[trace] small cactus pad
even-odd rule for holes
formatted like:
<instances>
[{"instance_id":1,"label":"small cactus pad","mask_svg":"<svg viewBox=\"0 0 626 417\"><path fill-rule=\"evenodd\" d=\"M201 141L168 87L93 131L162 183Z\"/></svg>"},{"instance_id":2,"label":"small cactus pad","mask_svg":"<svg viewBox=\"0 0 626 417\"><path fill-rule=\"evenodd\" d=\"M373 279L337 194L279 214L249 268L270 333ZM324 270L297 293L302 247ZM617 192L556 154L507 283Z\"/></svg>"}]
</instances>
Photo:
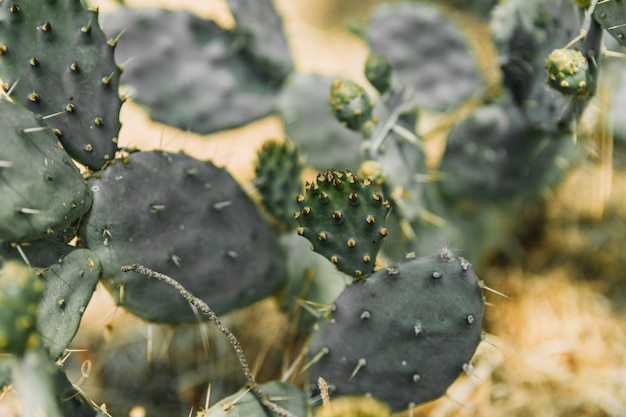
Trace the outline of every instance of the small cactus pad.
<instances>
[{"instance_id":1,"label":"small cactus pad","mask_svg":"<svg viewBox=\"0 0 626 417\"><path fill-rule=\"evenodd\" d=\"M384 3L375 10L369 25L368 38L371 50L385 57L391 64L397 81L415 91L413 104L435 110L443 110L457 106L469 97L485 89L485 84L479 73L477 62L469 47L467 40L468 36L454 20L429 2L420 2L407 1L398 3Z\"/></svg>"},{"instance_id":2,"label":"small cactus pad","mask_svg":"<svg viewBox=\"0 0 626 417\"><path fill-rule=\"evenodd\" d=\"M290 76L283 89L277 102L278 111L285 127L286 135L296 144L302 155L306 155L306 163L321 171L333 166L338 166L356 171L363 158L363 153L360 149L362 138L359 133L345 128L330 112L328 106L328 93L335 78L319 74L310 74L298 72ZM329 152L329 149L341 149L341 152Z\"/></svg>"},{"instance_id":3,"label":"small cactus pad","mask_svg":"<svg viewBox=\"0 0 626 417\"><path fill-rule=\"evenodd\" d=\"M626 3L621 0L605 0L601 1L598 1L593 12L593 17L606 31L618 41L621 46L626 46Z\"/></svg>"},{"instance_id":4,"label":"small cactus pad","mask_svg":"<svg viewBox=\"0 0 626 417\"><path fill-rule=\"evenodd\" d=\"M12 242L30 241L48 236L68 226L88 210L92 202L91 192L79 171L53 133L27 109L0 98L0 129L3 135L0 150L0 239Z\"/></svg>"},{"instance_id":5,"label":"small cactus pad","mask_svg":"<svg viewBox=\"0 0 626 417\"><path fill-rule=\"evenodd\" d=\"M181 298L174 289L133 272L124 273L119 269L124 265L139 263L175 278L201 299L205 300L217 314L248 305L274 293L284 282L284 266L280 247L252 201L227 171L207 161L200 161L182 153L174 154L162 152L138 152L117 160L88 182L94 191L94 205L81 224L79 235L88 247L94 251L102 262L104 284L119 304L145 320L169 323L193 322L197 320L188 303Z\"/></svg>"},{"instance_id":6,"label":"small cactus pad","mask_svg":"<svg viewBox=\"0 0 626 417\"><path fill-rule=\"evenodd\" d=\"M52 1L23 0L0 2L0 59L0 76L6 84L4 89L12 88L11 99L25 106L34 113L46 117L47 123L74 159L94 170L98 170L109 160L116 156L118 132L120 128L119 115L121 101L118 95L118 81L120 72L113 59L113 41L108 41L98 25L97 9L85 9L80 0L58 0Z\"/></svg>"},{"instance_id":7,"label":"small cactus pad","mask_svg":"<svg viewBox=\"0 0 626 417\"><path fill-rule=\"evenodd\" d=\"M294 223L293 214L298 208L293 196L301 194L303 185L300 177L303 169L303 164L299 152L291 143L287 142L282 144L272 140L265 143L258 153L256 163L254 184L258 190L263 204L270 214L282 223L286 228L290 228Z\"/></svg>"},{"instance_id":8,"label":"small cactus pad","mask_svg":"<svg viewBox=\"0 0 626 417\"><path fill-rule=\"evenodd\" d=\"M179 128L203 134L240 126L270 113L284 76L274 79L260 73L257 68L258 63L245 49L237 35L221 27L213 21L203 19L185 10L178 11L147 8L137 9L122 7L104 18L104 26L111 37L123 32L115 52L118 62L127 62L121 80L133 88L133 100L146 107L152 119Z\"/></svg>"},{"instance_id":9,"label":"small cactus pad","mask_svg":"<svg viewBox=\"0 0 626 417\"><path fill-rule=\"evenodd\" d=\"M36 322L39 303L44 287L44 282L40 280L32 269L15 261L6 261L0 271L0 354L12 354L20 356L29 348L34 348L40 345L40 339L37 331Z\"/></svg>"},{"instance_id":10,"label":"small cactus pad","mask_svg":"<svg viewBox=\"0 0 626 417\"><path fill-rule=\"evenodd\" d=\"M284 31L282 21L274 6L274 0L257 0L253 1L241 0L226 0L235 20L234 34L244 38L244 49L253 56L257 63L257 69L262 71L270 80L281 81L293 71L294 65L288 43Z\"/></svg>"},{"instance_id":11,"label":"small cactus pad","mask_svg":"<svg viewBox=\"0 0 626 417\"><path fill-rule=\"evenodd\" d=\"M306 184L306 195L299 195L296 199L301 210L295 214L299 224L298 233L308 239L312 244L314 250L327 258L341 271L357 279L369 276L374 269L377 254L387 233L385 223L390 207L389 202L385 200L381 194L375 191L375 187L369 179L360 180L349 171L330 170L319 174L314 182Z\"/></svg>"},{"instance_id":12,"label":"small cactus pad","mask_svg":"<svg viewBox=\"0 0 626 417\"><path fill-rule=\"evenodd\" d=\"M259 400L257 396L247 388L242 388L240 391L221 400L207 410L201 411L197 414L197 417L228 417L232 416L259 417L278 417L278 415L266 409ZM279 406L297 416L306 416L306 395L303 391L293 384L289 382L283 383L272 381L261 385L262 391L273 401Z\"/></svg>"},{"instance_id":13,"label":"small cactus pad","mask_svg":"<svg viewBox=\"0 0 626 417\"><path fill-rule=\"evenodd\" d=\"M55 359L60 357L75 335L81 321L84 312L92 296L101 274L101 267L100 262L93 252L87 249L76 249L65 257L61 262L53 265L42 272L41 276L45 283L45 289L40 304L37 323L44 345L50 353L51 357Z\"/></svg>"},{"instance_id":14,"label":"small cactus pad","mask_svg":"<svg viewBox=\"0 0 626 417\"><path fill-rule=\"evenodd\" d=\"M369 277L347 287L335 302L333 311L321 322L319 331L313 334L308 352L312 363L308 371L310 385L316 386L319 376L336 389L330 393L331 398L347 395L368 395L388 403L393 412L405 410L410 406L441 397L463 371L471 368L470 361L481 339L481 327L484 303L481 284L469 263L464 258L456 258L447 250L439 255L419 258L409 258L376 272Z\"/></svg>"},{"instance_id":15,"label":"small cactus pad","mask_svg":"<svg viewBox=\"0 0 626 417\"><path fill-rule=\"evenodd\" d=\"M367 79L377 90L381 94L385 93L390 88L391 82L392 66L382 55L371 52L366 61L364 72Z\"/></svg>"},{"instance_id":16,"label":"small cactus pad","mask_svg":"<svg viewBox=\"0 0 626 417\"><path fill-rule=\"evenodd\" d=\"M551 52L546 61L546 67L548 74L548 84L553 88L565 94L587 95L589 63L582 53L576 50L570 49L564 49L560 48Z\"/></svg>"},{"instance_id":17,"label":"small cactus pad","mask_svg":"<svg viewBox=\"0 0 626 417\"><path fill-rule=\"evenodd\" d=\"M335 79L331 85L330 98L330 108L333 115L343 124L348 128L352 130L360 130L368 123L372 123L372 115L375 103L363 88L354 82L349 80Z\"/></svg>"}]
</instances>

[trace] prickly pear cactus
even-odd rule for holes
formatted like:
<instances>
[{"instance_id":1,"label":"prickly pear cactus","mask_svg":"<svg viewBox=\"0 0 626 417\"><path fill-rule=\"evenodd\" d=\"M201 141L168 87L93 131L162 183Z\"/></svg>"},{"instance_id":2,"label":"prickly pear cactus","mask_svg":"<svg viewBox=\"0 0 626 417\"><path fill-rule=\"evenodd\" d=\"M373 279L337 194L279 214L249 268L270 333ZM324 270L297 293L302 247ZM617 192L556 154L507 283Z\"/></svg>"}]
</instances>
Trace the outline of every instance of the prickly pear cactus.
<instances>
[{"instance_id":1,"label":"prickly pear cactus","mask_svg":"<svg viewBox=\"0 0 626 417\"><path fill-rule=\"evenodd\" d=\"M279 245L251 200L226 170L219 168L207 161L200 161L182 153L176 154L161 152L139 152L117 160L89 182L94 194L94 205L81 224L79 235L87 246L95 252L102 262L103 282L119 304L145 320L170 323L193 322L197 320L188 303L180 298L175 290L134 273L123 273L120 266L136 263L144 264L180 280L188 289L207 302L217 314L250 304L275 292L284 282L284 265Z\"/></svg>"},{"instance_id":2,"label":"prickly pear cactus","mask_svg":"<svg viewBox=\"0 0 626 417\"><path fill-rule=\"evenodd\" d=\"M621 46L626 46L626 4L620 0L601 0L603 1L598 1L593 12L594 19L614 38L618 41Z\"/></svg>"},{"instance_id":3,"label":"prickly pear cactus","mask_svg":"<svg viewBox=\"0 0 626 417\"><path fill-rule=\"evenodd\" d=\"M92 296L101 274L101 267L100 262L95 253L87 249L77 249L65 257L61 262L52 265L41 273L41 277L45 283L45 289L40 304L37 319L38 328L43 340L43 344L48 350L52 358L56 359L60 357L74 337L78 329L84 312Z\"/></svg>"},{"instance_id":4,"label":"prickly pear cactus","mask_svg":"<svg viewBox=\"0 0 626 417\"><path fill-rule=\"evenodd\" d=\"M267 410L249 388L243 388L240 391L221 400L208 409L199 412L196 417L224 417L234 415L250 417L278 417L278 415ZM261 385L262 390L270 398L286 410L291 412L296 416L306 416L306 394L292 383L281 383L273 381Z\"/></svg>"},{"instance_id":5,"label":"prickly pear cactus","mask_svg":"<svg viewBox=\"0 0 626 417\"><path fill-rule=\"evenodd\" d=\"M294 224L293 214L297 211L298 207L293 197L301 193L303 186L300 176L304 166L299 153L295 146L289 142L281 143L274 141L267 141L258 152L255 170L255 177L254 184L260 195L262 204L273 217L280 221L284 228L291 228Z\"/></svg>"},{"instance_id":6,"label":"prickly pear cactus","mask_svg":"<svg viewBox=\"0 0 626 417\"><path fill-rule=\"evenodd\" d=\"M352 130L362 130L373 123L372 114L375 102L369 96L363 88L354 82L349 80L336 79L332 84L331 88L330 103L330 109L333 115L343 124L348 128Z\"/></svg>"},{"instance_id":7,"label":"prickly pear cactus","mask_svg":"<svg viewBox=\"0 0 626 417\"><path fill-rule=\"evenodd\" d=\"M45 237L68 226L88 210L92 201L91 193L79 171L52 132L28 110L5 99L0 99L0 129L3 133L0 157L0 239L15 242L29 241Z\"/></svg>"},{"instance_id":8,"label":"prickly pear cactus","mask_svg":"<svg viewBox=\"0 0 626 417\"><path fill-rule=\"evenodd\" d=\"M350 172L329 170L318 175L314 182L307 184L305 195L299 195L296 199L301 210L295 214L299 224L298 233L308 239L312 244L315 251L325 256L343 272L358 279L368 276L374 269L377 254L387 233L385 222L391 205L380 193L376 192L372 182L368 179L361 180Z\"/></svg>"},{"instance_id":9,"label":"prickly pear cactus","mask_svg":"<svg viewBox=\"0 0 626 417\"><path fill-rule=\"evenodd\" d=\"M470 361L481 339L481 326L484 304L481 283L466 259L454 257L449 251L443 251L439 255L420 258L409 258L376 272L369 277L346 288L335 302L333 311L321 322L319 331L313 334L308 352L314 363L308 370L309 382L315 386L320 376L337 389L330 393L331 397L350 395L370 395L387 403L393 412L404 410L408 407L440 397L463 371L471 369Z\"/></svg>"},{"instance_id":10,"label":"prickly pear cactus","mask_svg":"<svg viewBox=\"0 0 626 417\"><path fill-rule=\"evenodd\" d=\"M367 79L377 90L381 94L385 93L391 85L392 66L383 56L372 52L368 57L365 64L364 72Z\"/></svg>"},{"instance_id":11,"label":"prickly pear cactus","mask_svg":"<svg viewBox=\"0 0 626 417\"><path fill-rule=\"evenodd\" d=\"M60 0L54 1L22 0L0 3L0 77L4 81L3 90L11 90L11 98L26 107L34 113L42 116L73 158L94 170L98 170L109 160L115 157L119 127L119 111L122 103L118 95L118 83L120 72L113 59L114 41L108 41L98 24L98 9L86 10L80 0Z\"/></svg>"},{"instance_id":12,"label":"prickly pear cactus","mask_svg":"<svg viewBox=\"0 0 626 417\"><path fill-rule=\"evenodd\" d=\"M552 88L565 94L569 94L584 95L588 94L587 86L588 82L589 63L580 51L560 48L551 52L546 61L546 67L548 74L548 83Z\"/></svg>"},{"instance_id":13,"label":"prickly pear cactus","mask_svg":"<svg viewBox=\"0 0 626 417\"><path fill-rule=\"evenodd\" d=\"M40 338L37 331L36 322L40 299L44 289L44 282L38 278L33 270L15 261L9 261L4 263L0 273L0 353L21 356L28 349L37 347L40 343Z\"/></svg>"}]
</instances>

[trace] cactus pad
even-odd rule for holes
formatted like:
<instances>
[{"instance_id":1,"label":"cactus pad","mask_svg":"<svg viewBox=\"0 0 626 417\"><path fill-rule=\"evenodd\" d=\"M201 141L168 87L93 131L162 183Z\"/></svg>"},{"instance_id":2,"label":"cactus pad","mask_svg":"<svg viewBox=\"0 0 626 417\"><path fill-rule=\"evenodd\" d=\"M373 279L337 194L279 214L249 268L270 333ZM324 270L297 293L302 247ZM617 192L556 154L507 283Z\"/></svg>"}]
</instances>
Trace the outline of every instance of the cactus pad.
<instances>
[{"instance_id":1,"label":"cactus pad","mask_svg":"<svg viewBox=\"0 0 626 417\"><path fill-rule=\"evenodd\" d=\"M134 9L122 7L105 17L105 27L110 36L115 36L124 30L115 52L118 62L127 62L121 81L130 85L134 91L134 100L146 107L152 119L183 129L203 134L240 126L270 113L284 75L274 79L257 72L257 62L242 47L242 39L211 21L200 18L185 10L174 11L148 8Z\"/></svg>"},{"instance_id":2,"label":"cactus pad","mask_svg":"<svg viewBox=\"0 0 626 417\"><path fill-rule=\"evenodd\" d=\"M291 228L294 224L293 213L297 211L298 207L293 197L301 193L303 185L300 177L303 167L299 151L289 142L281 144L275 141L268 141L262 147L257 156L254 183L259 192L263 204L270 214L280 221L285 228Z\"/></svg>"},{"instance_id":3,"label":"cactus pad","mask_svg":"<svg viewBox=\"0 0 626 417\"><path fill-rule=\"evenodd\" d=\"M464 258L455 258L446 250L437 256L407 259L376 272L369 277L346 288L336 301L332 312L320 325L320 330L313 334L308 354L318 360L309 368L309 381L313 386L321 376L336 389L330 393L331 397L350 395L369 395L388 403L394 412L405 410L410 406L431 400L443 395L458 376L467 368L480 341L484 302L480 283L470 264Z\"/></svg>"},{"instance_id":4,"label":"cactus pad","mask_svg":"<svg viewBox=\"0 0 626 417\"><path fill-rule=\"evenodd\" d=\"M371 49L384 57L390 62L398 82L407 86L416 93L413 100L414 104L436 110L442 110L459 105L467 98L484 90L485 85L479 73L477 62L470 50L466 40L467 36L456 22L437 8L427 2L402 2L393 4L383 4L376 9L369 25L368 37Z\"/></svg>"},{"instance_id":5,"label":"cactus pad","mask_svg":"<svg viewBox=\"0 0 626 417\"><path fill-rule=\"evenodd\" d=\"M370 53L365 64L364 73L367 79L377 90L381 94L385 93L389 88L391 84L392 65L382 56L375 53Z\"/></svg>"},{"instance_id":6,"label":"cactus pad","mask_svg":"<svg viewBox=\"0 0 626 417\"><path fill-rule=\"evenodd\" d=\"M41 276L45 283L45 289L40 304L37 323L44 345L50 353L51 357L55 359L60 357L73 338L80 324L84 312L92 296L101 274L101 267L100 262L93 252L87 249L76 249L65 257L61 262L53 265L42 272Z\"/></svg>"},{"instance_id":7,"label":"cactus pad","mask_svg":"<svg viewBox=\"0 0 626 417\"><path fill-rule=\"evenodd\" d=\"M6 261L0 271L0 354L13 354L19 356L23 355L26 350L40 345L40 340L36 326L38 304L44 289L44 282L38 278L33 270L15 261Z\"/></svg>"},{"instance_id":8,"label":"cactus pad","mask_svg":"<svg viewBox=\"0 0 626 417\"><path fill-rule=\"evenodd\" d=\"M387 234L387 230L384 226L390 205L374 187L370 179L360 180L352 173L333 170L329 170L324 173L319 174L314 182L306 185L306 195L299 195L296 199L301 210L295 214L299 224L298 233L308 239L312 244L315 251L325 256L341 271L358 279L368 276L374 269L377 254L384 238Z\"/></svg>"},{"instance_id":9,"label":"cactus pad","mask_svg":"<svg viewBox=\"0 0 626 417\"><path fill-rule=\"evenodd\" d=\"M68 226L88 210L92 201L91 193L79 171L52 132L28 110L4 99L0 99L0 129L3 133L0 157L0 239L12 242L29 241L45 237Z\"/></svg>"},{"instance_id":10,"label":"cactus pad","mask_svg":"<svg viewBox=\"0 0 626 417\"><path fill-rule=\"evenodd\" d=\"M372 122L372 114L375 102L371 99L367 93L362 87L350 80L345 80L337 79L331 84L330 101L330 108L333 115L343 124L348 128L352 130L362 130L367 124Z\"/></svg>"},{"instance_id":11,"label":"cactus pad","mask_svg":"<svg viewBox=\"0 0 626 417\"><path fill-rule=\"evenodd\" d=\"M587 87L588 83L589 63L582 53L576 50L568 49L555 49L548 57L546 63L546 68L548 72L548 84L553 88L565 94L588 95Z\"/></svg>"},{"instance_id":12,"label":"cactus pad","mask_svg":"<svg viewBox=\"0 0 626 417\"><path fill-rule=\"evenodd\" d=\"M170 323L193 322L197 320L187 302L181 299L175 290L159 282L150 281L137 273L123 273L120 269L124 264L141 263L176 278L192 292L207 302L217 314L248 305L275 292L284 281L284 266L279 246L254 204L228 172L207 161L200 161L181 153L173 154L162 152L139 152L117 160L97 177L91 178L89 183L94 191L94 206L80 225L79 234L89 248L96 252L102 263L104 283L119 304L145 320Z\"/></svg>"},{"instance_id":13,"label":"cactus pad","mask_svg":"<svg viewBox=\"0 0 626 417\"><path fill-rule=\"evenodd\" d=\"M626 46L626 4L620 0L606 0L602 1L598 1L593 12L594 19L614 38L618 41L621 46Z\"/></svg>"},{"instance_id":14,"label":"cactus pad","mask_svg":"<svg viewBox=\"0 0 626 417\"><path fill-rule=\"evenodd\" d=\"M107 161L114 158L117 147L121 101L118 95L118 82L120 71L113 60L113 49L98 25L98 13L94 9L86 10L79 0L63 0L53 1L24 0L17 2L1 2L0 7L0 43L3 47L0 56L0 76L6 84L4 87L13 89L12 98L36 114L44 116L55 115L45 120L61 141L69 154L78 161L94 170L100 169Z\"/></svg>"}]
</instances>

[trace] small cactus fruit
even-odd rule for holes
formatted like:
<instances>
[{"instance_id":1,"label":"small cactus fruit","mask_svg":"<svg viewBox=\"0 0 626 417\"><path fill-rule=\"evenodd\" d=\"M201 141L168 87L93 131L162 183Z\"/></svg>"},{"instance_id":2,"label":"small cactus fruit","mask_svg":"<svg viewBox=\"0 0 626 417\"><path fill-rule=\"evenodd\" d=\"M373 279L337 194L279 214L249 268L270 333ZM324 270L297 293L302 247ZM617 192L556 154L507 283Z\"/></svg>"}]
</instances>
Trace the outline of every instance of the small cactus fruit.
<instances>
[{"instance_id":1,"label":"small cactus fruit","mask_svg":"<svg viewBox=\"0 0 626 417\"><path fill-rule=\"evenodd\" d=\"M391 82L392 66L382 55L371 52L366 61L364 72L367 79L378 91L381 95L389 89Z\"/></svg>"},{"instance_id":2,"label":"small cactus fruit","mask_svg":"<svg viewBox=\"0 0 626 417\"><path fill-rule=\"evenodd\" d=\"M331 93L330 102L332 114L343 124L348 128L352 130L360 130L367 126L368 122L372 123L372 115L375 102L370 98L365 90L361 86L349 80L335 79L331 86Z\"/></svg>"},{"instance_id":3,"label":"small cactus fruit","mask_svg":"<svg viewBox=\"0 0 626 417\"><path fill-rule=\"evenodd\" d=\"M546 62L546 68L548 72L548 84L553 88L565 94L571 95L572 94L583 95L587 94L589 63L582 53L576 50L568 49L555 49L549 55Z\"/></svg>"},{"instance_id":4,"label":"small cactus fruit","mask_svg":"<svg viewBox=\"0 0 626 417\"><path fill-rule=\"evenodd\" d=\"M482 337L481 326L484 304L482 285L467 260L455 257L446 249L438 255L418 258L411 257L376 272L367 278L348 286L336 300L333 311L321 321L319 331L313 334L308 352L310 357L308 375L310 384L315 387L320 377L336 388L330 394L331 398L348 395L368 395L386 402L394 413L442 396L461 373L471 367L470 361Z\"/></svg>"},{"instance_id":5,"label":"small cactus fruit","mask_svg":"<svg viewBox=\"0 0 626 417\"><path fill-rule=\"evenodd\" d=\"M0 354L13 354L21 357L27 349L36 347L40 345L40 339L37 331L36 322L39 303L44 287L44 282L38 278L33 270L16 261L7 261L0 271Z\"/></svg>"},{"instance_id":6,"label":"small cactus fruit","mask_svg":"<svg viewBox=\"0 0 626 417\"><path fill-rule=\"evenodd\" d=\"M255 170L256 177L254 183L259 192L263 204L270 214L287 227L293 226L293 213L299 208L292 197L302 192L302 181L300 177L304 165L297 149L290 143L279 143L275 141L267 141L258 152Z\"/></svg>"},{"instance_id":7,"label":"small cactus fruit","mask_svg":"<svg viewBox=\"0 0 626 417\"><path fill-rule=\"evenodd\" d=\"M120 128L119 115L121 100L118 95L118 79L121 71L114 62L113 49L116 40L108 41L98 24L98 9L86 9L80 0L53 1L23 0L18 2L0 2L0 52L0 76L12 91L11 98L34 113L42 116L73 158L94 170L100 169L109 160L115 157L118 133Z\"/></svg>"},{"instance_id":8,"label":"small cactus fruit","mask_svg":"<svg viewBox=\"0 0 626 417\"><path fill-rule=\"evenodd\" d=\"M306 195L299 195L296 199L301 210L295 214L299 224L298 233L308 239L313 245L313 249L327 258L341 271L358 279L370 275L374 269L376 257L387 231L384 225L391 205L380 193L376 192L373 183L368 179L360 180L349 171L329 170L319 174L314 182L306 184Z\"/></svg>"}]
</instances>

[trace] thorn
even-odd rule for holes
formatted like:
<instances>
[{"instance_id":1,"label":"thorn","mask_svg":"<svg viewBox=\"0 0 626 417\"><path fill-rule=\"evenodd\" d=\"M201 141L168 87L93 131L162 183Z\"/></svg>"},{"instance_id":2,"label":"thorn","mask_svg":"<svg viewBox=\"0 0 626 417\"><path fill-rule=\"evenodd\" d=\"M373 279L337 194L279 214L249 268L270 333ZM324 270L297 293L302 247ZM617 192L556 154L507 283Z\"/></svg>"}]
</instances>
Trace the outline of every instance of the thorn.
<instances>
[{"instance_id":1,"label":"thorn","mask_svg":"<svg viewBox=\"0 0 626 417\"><path fill-rule=\"evenodd\" d=\"M13 162L9 161L0 160L0 168L9 168L14 166L15 164Z\"/></svg>"},{"instance_id":2,"label":"thorn","mask_svg":"<svg viewBox=\"0 0 626 417\"><path fill-rule=\"evenodd\" d=\"M349 381L353 381L352 380L356 375L360 369L366 366L367 362L365 358L360 358L357 363L357 364L354 369L350 376Z\"/></svg>"},{"instance_id":3,"label":"thorn","mask_svg":"<svg viewBox=\"0 0 626 417\"><path fill-rule=\"evenodd\" d=\"M19 208L17 211L24 214L30 214L34 215L41 214L43 211L35 209L29 208Z\"/></svg>"},{"instance_id":4,"label":"thorn","mask_svg":"<svg viewBox=\"0 0 626 417\"><path fill-rule=\"evenodd\" d=\"M40 126L42 127L37 127L21 129L19 131L20 133L24 133L28 134L30 133L34 133L47 130L50 129L46 126Z\"/></svg>"},{"instance_id":5,"label":"thorn","mask_svg":"<svg viewBox=\"0 0 626 417\"><path fill-rule=\"evenodd\" d=\"M91 30L93 18L92 16L87 24L87 25L81 27L80 30L82 33L89 34L91 33Z\"/></svg>"},{"instance_id":6,"label":"thorn","mask_svg":"<svg viewBox=\"0 0 626 417\"><path fill-rule=\"evenodd\" d=\"M170 257L170 258L175 265L180 268L181 268L181 262L182 258L175 254L172 254Z\"/></svg>"},{"instance_id":7,"label":"thorn","mask_svg":"<svg viewBox=\"0 0 626 417\"><path fill-rule=\"evenodd\" d=\"M15 89L17 85L21 79L21 77L17 79L10 88L6 91L6 94L9 98Z\"/></svg>"},{"instance_id":8,"label":"thorn","mask_svg":"<svg viewBox=\"0 0 626 417\"><path fill-rule=\"evenodd\" d=\"M414 328L415 336L417 336L421 334L424 330L422 326L420 321L419 321L415 324Z\"/></svg>"},{"instance_id":9,"label":"thorn","mask_svg":"<svg viewBox=\"0 0 626 417\"><path fill-rule=\"evenodd\" d=\"M168 208L167 207L166 205L156 204L152 204L150 207L150 212L152 213L156 213L164 211Z\"/></svg>"},{"instance_id":10,"label":"thorn","mask_svg":"<svg viewBox=\"0 0 626 417\"><path fill-rule=\"evenodd\" d=\"M42 120L46 120L63 114L67 113L67 110L66 110L58 112L52 114L41 117Z\"/></svg>"},{"instance_id":11,"label":"thorn","mask_svg":"<svg viewBox=\"0 0 626 417\"><path fill-rule=\"evenodd\" d=\"M310 361L305 364L299 374L302 374L312 366L321 360L321 358L328 354L331 350L327 347L325 346L320 349L320 350Z\"/></svg>"},{"instance_id":12,"label":"thorn","mask_svg":"<svg viewBox=\"0 0 626 417\"><path fill-rule=\"evenodd\" d=\"M221 202L215 203L214 202L213 207L214 209L219 211L233 204L231 200Z\"/></svg>"},{"instance_id":13,"label":"thorn","mask_svg":"<svg viewBox=\"0 0 626 417\"><path fill-rule=\"evenodd\" d=\"M109 84L111 80L115 74L115 69L112 73L107 76L101 78L101 82L105 85L109 85Z\"/></svg>"},{"instance_id":14,"label":"thorn","mask_svg":"<svg viewBox=\"0 0 626 417\"><path fill-rule=\"evenodd\" d=\"M28 267L32 267L32 266L26 254L23 250L22 246L18 244L15 245L15 246L22 259Z\"/></svg>"},{"instance_id":15,"label":"thorn","mask_svg":"<svg viewBox=\"0 0 626 417\"><path fill-rule=\"evenodd\" d=\"M484 284L484 281L480 280L478 282L478 286L482 289L486 290L493 293L503 297L507 299L511 299L512 298L500 292L489 287Z\"/></svg>"},{"instance_id":16,"label":"thorn","mask_svg":"<svg viewBox=\"0 0 626 417\"><path fill-rule=\"evenodd\" d=\"M124 33L126 29L125 28L114 38L110 38L112 39L107 40L107 43L110 47L115 48L119 40Z\"/></svg>"}]
</instances>

